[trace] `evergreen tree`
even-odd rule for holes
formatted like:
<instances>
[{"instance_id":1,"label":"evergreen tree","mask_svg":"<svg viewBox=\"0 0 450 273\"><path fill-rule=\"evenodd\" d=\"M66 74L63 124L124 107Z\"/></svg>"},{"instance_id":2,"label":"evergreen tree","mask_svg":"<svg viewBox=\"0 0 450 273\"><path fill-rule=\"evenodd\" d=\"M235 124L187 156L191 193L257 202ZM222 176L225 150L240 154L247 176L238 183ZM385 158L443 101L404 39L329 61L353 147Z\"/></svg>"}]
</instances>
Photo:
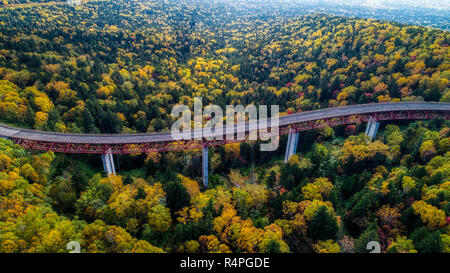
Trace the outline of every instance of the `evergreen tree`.
<instances>
[{"instance_id":1,"label":"evergreen tree","mask_svg":"<svg viewBox=\"0 0 450 273\"><path fill-rule=\"evenodd\" d=\"M308 224L307 234L309 238L315 241L320 240L325 241L329 239L335 239L337 235L338 229L338 225L336 219L328 212L328 208L326 206L322 206L315 214L314 216Z\"/></svg>"},{"instance_id":2,"label":"evergreen tree","mask_svg":"<svg viewBox=\"0 0 450 273\"><path fill-rule=\"evenodd\" d=\"M376 231L376 226L377 225L373 224L367 228L360 236L355 242L354 249L356 253L368 253L372 250L369 249L368 251L367 247L368 243L372 241L379 242L379 237L377 232Z\"/></svg>"},{"instance_id":3,"label":"evergreen tree","mask_svg":"<svg viewBox=\"0 0 450 273\"><path fill-rule=\"evenodd\" d=\"M269 175L268 179L267 180L267 187L269 188L273 188L276 182L276 173L272 170Z\"/></svg>"},{"instance_id":4,"label":"evergreen tree","mask_svg":"<svg viewBox=\"0 0 450 273\"><path fill-rule=\"evenodd\" d=\"M425 227L420 227L422 228L417 229L411 234L411 238L413 241L415 246L419 253L438 253L442 252L442 242L441 238L440 233L439 231L433 231L429 230Z\"/></svg>"},{"instance_id":5,"label":"evergreen tree","mask_svg":"<svg viewBox=\"0 0 450 273\"><path fill-rule=\"evenodd\" d=\"M167 192L167 204L170 209L171 213L173 214L177 212L183 208L189 205L190 199L189 193L188 193L186 189L180 182L176 181L174 182L168 182L165 187L165 191Z\"/></svg>"},{"instance_id":6,"label":"evergreen tree","mask_svg":"<svg viewBox=\"0 0 450 273\"><path fill-rule=\"evenodd\" d=\"M274 240L271 240L268 245L266 251L268 253L281 253L280 248L280 244Z\"/></svg>"}]
</instances>

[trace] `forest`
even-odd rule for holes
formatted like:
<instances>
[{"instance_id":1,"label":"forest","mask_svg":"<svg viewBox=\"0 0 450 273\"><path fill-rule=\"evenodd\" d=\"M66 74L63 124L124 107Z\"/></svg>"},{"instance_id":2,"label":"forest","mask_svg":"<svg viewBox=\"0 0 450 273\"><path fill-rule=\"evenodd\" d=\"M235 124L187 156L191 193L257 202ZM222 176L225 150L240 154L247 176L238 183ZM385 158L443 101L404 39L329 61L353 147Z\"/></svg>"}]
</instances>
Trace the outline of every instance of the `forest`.
<instances>
[{"instance_id":1,"label":"forest","mask_svg":"<svg viewBox=\"0 0 450 273\"><path fill-rule=\"evenodd\" d=\"M72 155L26 150L8 140L0 139L0 253L67 252L66 245L71 241L79 241L83 252L184 253L363 253L369 241L379 241L383 253L450 253L450 122L442 120L382 122L378 137L372 142L364 135L365 123L300 132L299 152L283 163L286 139L283 135L277 152L261 152L256 141L214 147L209 150L210 163L209 188L204 188L201 179L201 154L199 150L114 156L119 168L117 175L106 176L98 155ZM194 97L202 97L204 105L280 105L280 115L355 104L416 101L450 102L450 32L443 30L370 19L349 18L318 13L287 17L271 12L261 12L265 8L255 4L243 8L241 1L194 2L185 0L139 1L83 1L82 5L22 3L8 0L0 10L0 123L19 127L58 132L87 133L134 133L168 131L175 120L170 113L175 104L192 105Z\"/></svg>"}]
</instances>

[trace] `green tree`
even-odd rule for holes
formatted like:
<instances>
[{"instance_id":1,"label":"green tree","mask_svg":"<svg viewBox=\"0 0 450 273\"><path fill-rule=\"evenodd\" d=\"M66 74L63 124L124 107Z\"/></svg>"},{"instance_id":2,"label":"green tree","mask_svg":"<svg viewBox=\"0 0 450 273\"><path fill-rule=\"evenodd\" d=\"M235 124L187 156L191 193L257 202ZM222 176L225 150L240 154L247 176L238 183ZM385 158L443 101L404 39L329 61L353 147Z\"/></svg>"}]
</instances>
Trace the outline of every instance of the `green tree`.
<instances>
[{"instance_id":1,"label":"green tree","mask_svg":"<svg viewBox=\"0 0 450 273\"><path fill-rule=\"evenodd\" d=\"M434 232L429 230L425 227L423 227L416 229L411 235L411 239L413 240L414 244L419 252L420 253L441 253L442 251L442 243L440 233L439 231L434 231Z\"/></svg>"},{"instance_id":2,"label":"green tree","mask_svg":"<svg viewBox=\"0 0 450 273\"><path fill-rule=\"evenodd\" d=\"M189 193L188 193L186 189L180 182L176 181L171 181L166 184L165 189L165 190L167 194L167 205L170 209L172 214L176 212L189 205L190 199Z\"/></svg>"},{"instance_id":3,"label":"green tree","mask_svg":"<svg viewBox=\"0 0 450 273\"><path fill-rule=\"evenodd\" d=\"M331 239L335 239L339 228L336 220L334 216L328 212L327 206L322 206L314 215L308 224L307 234L309 238L313 239L314 241L318 240L325 241Z\"/></svg>"},{"instance_id":4,"label":"green tree","mask_svg":"<svg viewBox=\"0 0 450 273\"><path fill-rule=\"evenodd\" d=\"M271 189L273 188L276 182L276 173L272 170L270 173L268 178L267 179L267 187Z\"/></svg>"},{"instance_id":5,"label":"green tree","mask_svg":"<svg viewBox=\"0 0 450 273\"><path fill-rule=\"evenodd\" d=\"M360 236L355 242L354 249L356 253L368 253L372 250L368 250L367 248L367 244L372 241L379 242L379 237L377 232L376 231L376 226L373 224L367 228Z\"/></svg>"}]
</instances>

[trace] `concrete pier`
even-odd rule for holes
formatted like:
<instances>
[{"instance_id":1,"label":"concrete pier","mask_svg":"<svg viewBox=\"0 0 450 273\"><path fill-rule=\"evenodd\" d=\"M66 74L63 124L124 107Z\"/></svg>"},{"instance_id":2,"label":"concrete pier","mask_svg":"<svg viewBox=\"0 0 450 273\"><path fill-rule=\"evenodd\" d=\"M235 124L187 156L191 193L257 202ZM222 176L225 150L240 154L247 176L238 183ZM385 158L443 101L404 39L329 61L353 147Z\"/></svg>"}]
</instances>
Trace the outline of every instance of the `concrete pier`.
<instances>
[{"instance_id":1,"label":"concrete pier","mask_svg":"<svg viewBox=\"0 0 450 273\"><path fill-rule=\"evenodd\" d=\"M102 154L103 167L104 167L105 172L109 175L114 174L116 173L114 163L113 155L109 149L106 153Z\"/></svg>"},{"instance_id":2,"label":"concrete pier","mask_svg":"<svg viewBox=\"0 0 450 273\"><path fill-rule=\"evenodd\" d=\"M203 147L202 150L202 174L204 186L206 188L208 188L208 167L209 163L208 152L208 147Z\"/></svg>"},{"instance_id":3,"label":"concrete pier","mask_svg":"<svg viewBox=\"0 0 450 273\"><path fill-rule=\"evenodd\" d=\"M369 121L367 124L366 131L365 129L365 133L369 138L371 142L376 136L380 125L380 122L374 121Z\"/></svg>"},{"instance_id":4,"label":"concrete pier","mask_svg":"<svg viewBox=\"0 0 450 273\"><path fill-rule=\"evenodd\" d=\"M291 132L293 133L289 133L285 156L284 162L287 163L287 162L291 156L295 154L297 150L298 141L299 137L299 132Z\"/></svg>"}]
</instances>

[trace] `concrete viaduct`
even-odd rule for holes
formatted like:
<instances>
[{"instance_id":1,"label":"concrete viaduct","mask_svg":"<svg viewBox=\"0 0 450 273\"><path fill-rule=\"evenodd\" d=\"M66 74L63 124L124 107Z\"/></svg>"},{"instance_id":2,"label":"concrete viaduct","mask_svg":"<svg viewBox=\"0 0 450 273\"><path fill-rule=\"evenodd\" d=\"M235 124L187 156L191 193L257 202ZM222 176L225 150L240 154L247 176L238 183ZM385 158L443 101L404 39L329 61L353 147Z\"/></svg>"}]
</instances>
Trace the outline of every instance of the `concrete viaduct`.
<instances>
[{"instance_id":1,"label":"concrete viaduct","mask_svg":"<svg viewBox=\"0 0 450 273\"><path fill-rule=\"evenodd\" d=\"M129 134L78 134L49 132L16 128L0 124L0 137L12 140L15 143L27 149L68 153L101 154L105 171L109 174L116 173L112 154L126 154L145 153L153 151L161 152L194 149L202 149L203 178L204 186L208 187L208 147L246 141L250 132L270 128L270 119L265 122L248 122L224 127L224 130L213 130L212 140L204 138L199 139L194 137L196 131L192 130L191 138L184 140L175 140L170 132ZM450 120L450 103L424 102L399 102L391 103L363 104L323 109L287 115L279 117L279 135L288 134L288 139L285 157L285 163L296 151L300 131L350 124L367 123L365 132L371 141L376 135L381 121L396 120L441 119ZM242 139L231 138L227 137L230 131L236 133L245 132L246 138Z\"/></svg>"}]
</instances>

